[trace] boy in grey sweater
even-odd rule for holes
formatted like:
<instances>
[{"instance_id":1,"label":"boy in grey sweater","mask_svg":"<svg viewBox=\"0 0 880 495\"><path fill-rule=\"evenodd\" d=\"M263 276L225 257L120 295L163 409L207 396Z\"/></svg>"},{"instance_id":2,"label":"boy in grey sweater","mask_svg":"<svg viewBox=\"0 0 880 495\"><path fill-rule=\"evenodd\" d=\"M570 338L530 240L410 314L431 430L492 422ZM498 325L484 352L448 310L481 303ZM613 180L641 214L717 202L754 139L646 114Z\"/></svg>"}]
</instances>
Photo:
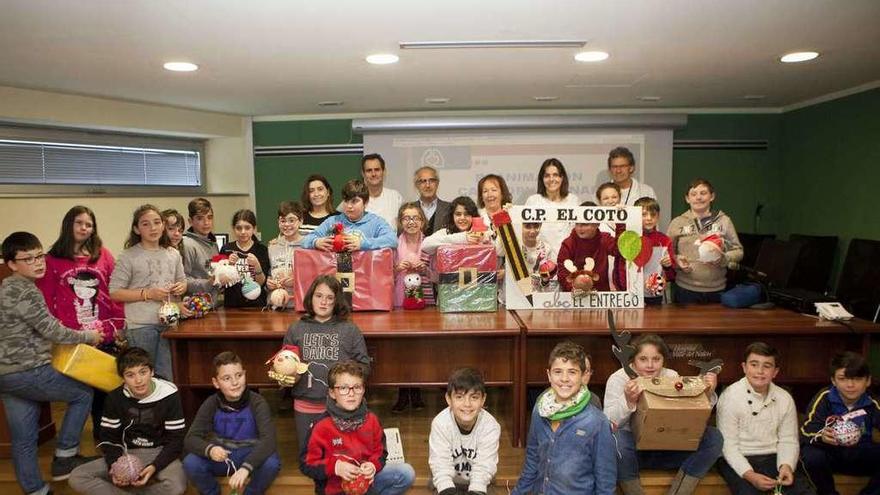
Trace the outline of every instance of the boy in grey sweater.
<instances>
[{"instance_id":1,"label":"boy in grey sweater","mask_svg":"<svg viewBox=\"0 0 880 495\"><path fill-rule=\"evenodd\" d=\"M95 330L80 331L68 328L50 314L42 294L33 282L45 275L46 267L43 249L38 239L29 232L14 232L2 242L2 257L12 274L0 283L0 389L11 437L13 462L17 481L24 493L45 495L50 487L43 481L37 459L40 407L40 402L65 402L69 404L58 438L51 468L53 480L66 480L74 468L90 459L78 455L81 432L91 408L92 388L59 373L51 367L51 343L88 343L96 346L101 340L101 335Z\"/></svg>"},{"instance_id":2,"label":"boy in grey sweater","mask_svg":"<svg viewBox=\"0 0 880 495\"><path fill-rule=\"evenodd\" d=\"M210 271L212 258L220 252L215 237L212 231L214 214L210 201L204 198L195 198L188 205L189 220L191 227L184 234L182 242L183 263L187 282L187 294L204 293L209 293L216 303L219 291L212 283Z\"/></svg>"}]
</instances>

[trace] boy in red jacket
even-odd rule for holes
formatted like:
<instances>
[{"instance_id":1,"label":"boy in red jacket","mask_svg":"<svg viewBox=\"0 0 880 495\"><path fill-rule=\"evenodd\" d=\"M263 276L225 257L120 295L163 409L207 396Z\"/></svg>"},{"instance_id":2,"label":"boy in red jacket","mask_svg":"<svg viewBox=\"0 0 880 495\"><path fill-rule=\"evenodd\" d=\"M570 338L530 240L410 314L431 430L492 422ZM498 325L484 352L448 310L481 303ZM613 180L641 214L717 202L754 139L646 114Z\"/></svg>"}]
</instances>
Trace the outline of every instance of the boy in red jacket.
<instances>
[{"instance_id":1,"label":"boy in red jacket","mask_svg":"<svg viewBox=\"0 0 880 495\"><path fill-rule=\"evenodd\" d=\"M362 365L353 361L344 361L333 366L328 375L327 413L314 424L309 437L302 469L305 474L324 486L324 494L329 495L348 493L394 495L406 493L416 477L413 468L407 463L385 464L386 455L384 431L376 415L368 411L364 400L366 371Z\"/></svg>"},{"instance_id":2,"label":"boy in red jacket","mask_svg":"<svg viewBox=\"0 0 880 495\"><path fill-rule=\"evenodd\" d=\"M634 206L642 208L643 229L642 238L650 241L654 247L661 247L666 248L660 262L662 269L663 281L659 284L649 278L651 274L645 273L645 281L646 285L644 295L645 304L662 304L664 291L668 284L675 279L675 260L671 240L668 236L657 229L660 213L660 206L656 199L649 197L643 197L636 200Z\"/></svg>"},{"instance_id":3,"label":"boy in red jacket","mask_svg":"<svg viewBox=\"0 0 880 495\"><path fill-rule=\"evenodd\" d=\"M608 260L608 256L619 256L616 239L608 233L599 231L599 223L577 223L569 236L562 243L557 257L558 277L561 291L572 292L572 286L568 277L572 274L564 266L564 261L570 259L578 269L584 268L586 258L592 258L595 263L593 270L599 277L594 286L594 290L601 291L610 291ZM593 201L582 202L580 206L597 206ZM625 280L616 282L617 286L625 286Z\"/></svg>"}]
</instances>

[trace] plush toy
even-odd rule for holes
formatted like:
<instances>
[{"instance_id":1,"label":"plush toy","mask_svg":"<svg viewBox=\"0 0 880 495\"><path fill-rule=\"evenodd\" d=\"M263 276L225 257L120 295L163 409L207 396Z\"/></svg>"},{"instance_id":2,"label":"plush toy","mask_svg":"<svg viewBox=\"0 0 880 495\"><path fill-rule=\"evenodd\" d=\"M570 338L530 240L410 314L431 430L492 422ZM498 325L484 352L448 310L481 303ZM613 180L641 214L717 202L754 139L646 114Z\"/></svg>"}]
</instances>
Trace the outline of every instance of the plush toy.
<instances>
[{"instance_id":1,"label":"plush toy","mask_svg":"<svg viewBox=\"0 0 880 495\"><path fill-rule=\"evenodd\" d=\"M271 357L265 364L272 364L272 368L268 372L269 378L276 381L283 386L293 386L299 380L300 376L308 371L308 364L302 362L300 358L300 347L292 345L284 345L281 350Z\"/></svg>"},{"instance_id":2,"label":"plush toy","mask_svg":"<svg viewBox=\"0 0 880 495\"><path fill-rule=\"evenodd\" d=\"M565 260L564 266L570 273L567 278L572 287L572 297L583 297L593 290L594 283L599 280L599 275L593 271L596 262L591 258L586 257L583 270L579 270L570 259Z\"/></svg>"},{"instance_id":3,"label":"plush toy","mask_svg":"<svg viewBox=\"0 0 880 495\"><path fill-rule=\"evenodd\" d=\"M159 309L159 319L162 324L167 325L174 325L180 320L180 311L177 305L170 301L165 301Z\"/></svg>"},{"instance_id":4,"label":"plush toy","mask_svg":"<svg viewBox=\"0 0 880 495\"><path fill-rule=\"evenodd\" d=\"M269 294L268 303L270 308L274 310L278 309L282 310L286 308L290 298L287 289L279 288L274 290Z\"/></svg>"},{"instance_id":5,"label":"plush toy","mask_svg":"<svg viewBox=\"0 0 880 495\"><path fill-rule=\"evenodd\" d=\"M424 298L422 287L422 279L420 274L416 273L409 273L404 276L404 292L403 309L410 310L424 309L426 306L426 302Z\"/></svg>"},{"instance_id":6,"label":"plush toy","mask_svg":"<svg viewBox=\"0 0 880 495\"><path fill-rule=\"evenodd\" d=\"M127 486L138 479L141 472L144 468L143 462L137 457L128 453L124 453L110 467L109 472L112 476Z\"/></svg>"},{"instance_id":7,"label":"plush toy","mask_svg":"<svg viewBox=\"0 0 880 495\"><path fill-rule=\"evenodd\" d=\"M229 287L238 283L241 282L241 275L236 266L230 263L227 258L222 255L216 255L211 263L212 271L214 278L214 285L220 287Z\"/></svg>"},{"instance_id":8,"label":"plush toy","mask_svg":"<svg viewBox=\"0 0 880 495\"><path fill-rule=\"evenodd\" d=\"M699 240L696 240L695 243L698 247L698 260L705 263L714 263L720 259L723 255L723 247L724 243L722 238L717 234L711 234Z\"/></svg>"},{"instance_id":9,"label":"plush toy","mask_svg":"<svg viewBox=\"0 0 880 495\"><path fill-rule=\"evenodd\" d=\"M343 224L340 222L335 224L334 228L334 232L332 248L334 252L341 252L345 251L344 228Z\"/></svg>"},{"instance_id":10,"label":"plush toy","mask_svg":"<svg viewBox=\"0 0 880 495\"><path fill-rule=\"evenodd\" d=\"M260 285L258 284L249 277L245 277L242 286L241 290L242 294L246 299L251 300L256 300L260 295L262 291Z\"/></svg>"}]
</instances>

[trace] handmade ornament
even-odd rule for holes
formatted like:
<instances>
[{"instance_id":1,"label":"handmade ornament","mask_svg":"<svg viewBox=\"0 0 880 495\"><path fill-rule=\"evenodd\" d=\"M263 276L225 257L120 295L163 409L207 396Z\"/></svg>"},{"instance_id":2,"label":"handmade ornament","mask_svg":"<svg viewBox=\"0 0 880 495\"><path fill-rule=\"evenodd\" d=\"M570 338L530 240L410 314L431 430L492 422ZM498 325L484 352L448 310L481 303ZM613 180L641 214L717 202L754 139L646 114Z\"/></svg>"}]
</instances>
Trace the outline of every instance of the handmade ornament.
<instances>
[{"instance_id":1,"label":"handmade ornament","mask_svg":"<svg viewBox=\"0 0 880 495\"><path fill-rule=\"evenodd\" d=\"M302 362L300 358L300 347L292 345L284 345L281 350L266 361L267 365L271 363L272 367L268 372L268 377L283 386L293 386L299 380L300 376L308 371L308 364Z\"/></svg>"},{"instance_id":2,"label":"handmade ornament","mask_svg":"<svg viewBox=\"0 0 880 495\"><path fill-rule=\"evenodd\" d=\"M159 309L159 321L165 325L174 325L180 320L180 311L178 305L170 301L165 301Z\"/></svg>"},{"instance_id":3,"label":"handmade ornament","mask_svg":"<svg viewBox=\"0 0 880 495\"><path fill-rule=\"evenodd\" d=\"M191 318L199 318L204 316L213 309L213 300L210 294L206 293L198 293L185 297L183 300L183 305L188 311L192 313Z\"/></svg>"},{"instance_id":4,"label":"handmade ornament","mask_svg":"<svg viewBox=\"0 0 880 495\"><path fill-rule=\"evenodd\" d=\"M583 270L578 270L576 266L570 259L564 260L564 266L570 273L567 278L572 287L572 297L583 297L594 289L594 283L599 280L599 275L593 271L596 262L591 258L586 257Z\"/></svg>"},{"instance_id":5,"label":"handmade ornament","mask_svg":"<svg viewBox=\"0 0 880 495\"><path fill-rule=\"evenodd\" d=\"M648 276L645 280L645 297L657 297L663 294L666 284L665 276L661 272L656 272L648 275Z\"/></svg>"},{"instance_id":6,"label":"handmade ornament","mask_svg":"<svg viewBox=\"0 0 880 495\"><path fill-rule=\"evenodd\" d=\"M241 275L236 266L230 263L229 260L221 255L218 255L213 258L217 261L212 261L211 265L214 278L214 285L225 288L241 282Z\"/></svg>"},{"instance_id":7,"label":"handmade ornament","mask_svg":"<svg viewBox=\"0 0 880 495\"><path fill-rule=\"evenodd\" d=\"M341 480L341 487L345 495L363 495L368 492L373 480L368 478L364 474L360 473L354 479L349 481L345 480ZM335 454L335 455L345 459L338 459L337 462L348 462L357 466L361 466L361 463L349 456L342 454Z\"/></svg>"},{"instance_id":8,"label":"handmade ornament","mask_svg":"<svg viewBox=\"0 0 880 495\"><path fill-rule=\"evenodd\" d=\"M717 234L711 234L700 240L695 241L695 243L698 247L698 260L705 263L713 263L719 260L723 255L723 239Z\"/></svg>"},{"instance_id":9,"label":"handmade ornament","mask_svg":"<svg viewBox=\"0 0 880 495\"><path fill-rule=\"evenodd\" d=\"M285 309L289 301L290 297L286 289L280 288L274 290L269 294L268 303L271 309Z\"/></svg>"},{"instance_id":10,"label":"handmade ornament","mask_svg":"<svg viewBox=\"0 0 880 495\"><path fill-rule=\"evenodd\" d=\"M403 308L409 310L425 309L426 304L422 288L422 279L420 274L416 273L410 273L404 276L404 293Z\"/></svg>"},{"instance_id":11,"label":"handmade ornament","mask_svg":"<svg viewBox=\"0 0 880 495\"><path fill-rule=\"evenodd\" d=\"M345 251L344 229L344 225L340 222L334 225L334 234L332 244L332 248L334 252L341 252Z\"/></svg>"},{"instance_id":12,"label":"handmade ornament","mask_svg":"<svg viewBox=\"0 0 880 495\"><path fill-rule=\"evenodd\" d=\"M826 421L823 431L829 431L840 446L848 447L858 444L862 434L861 427L851 420L854 418L866 414L863 408L846 414L842 416L829 416Z\"/></svg>"},{"instance_id":13,"label":"handmade ornament","mask_svg":"<svg viewBox=\"0 0 880 495\"><path fill-rule=\"evenodd\" d=\"M251 300L256 300L260 295L262 291L260 285L253 281L250 277L246 277L243 282L241 290L242 294L246 299Z\"/></svg>"},{"instance_id":14,"label":"handmade ornament","mask_svg":"<svg viewBox=\"0 0 880 495\"><path fill-rule=\"evenodd\" d=\"M119 480L122 484L126 486L137 480L141 472L144 468L143 462L137 457L131 454L125 453L116 460L111 466L109 471L113 478Z\"/></svg>"}]
</instances>

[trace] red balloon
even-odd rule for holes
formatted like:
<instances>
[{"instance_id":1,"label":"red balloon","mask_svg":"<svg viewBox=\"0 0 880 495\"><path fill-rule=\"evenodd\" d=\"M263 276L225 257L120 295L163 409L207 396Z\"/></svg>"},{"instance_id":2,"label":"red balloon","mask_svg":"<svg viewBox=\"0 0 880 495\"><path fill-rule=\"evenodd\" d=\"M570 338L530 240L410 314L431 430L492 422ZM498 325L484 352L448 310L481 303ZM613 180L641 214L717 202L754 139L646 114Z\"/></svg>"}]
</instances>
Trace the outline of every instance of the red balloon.
<instances>
[{"instance_id":1,"label":"red balloon","mask_svg":"<svg viewBox=\"0 0 880 495\"><path fill-rule=\"evenodd\" d=\"M633 261L640 269L644 267L650 260L653 253L653 249L654 245L650 238L642 236L641 240L642 242L640 252Z\"/></svg>"}]
</instances>

